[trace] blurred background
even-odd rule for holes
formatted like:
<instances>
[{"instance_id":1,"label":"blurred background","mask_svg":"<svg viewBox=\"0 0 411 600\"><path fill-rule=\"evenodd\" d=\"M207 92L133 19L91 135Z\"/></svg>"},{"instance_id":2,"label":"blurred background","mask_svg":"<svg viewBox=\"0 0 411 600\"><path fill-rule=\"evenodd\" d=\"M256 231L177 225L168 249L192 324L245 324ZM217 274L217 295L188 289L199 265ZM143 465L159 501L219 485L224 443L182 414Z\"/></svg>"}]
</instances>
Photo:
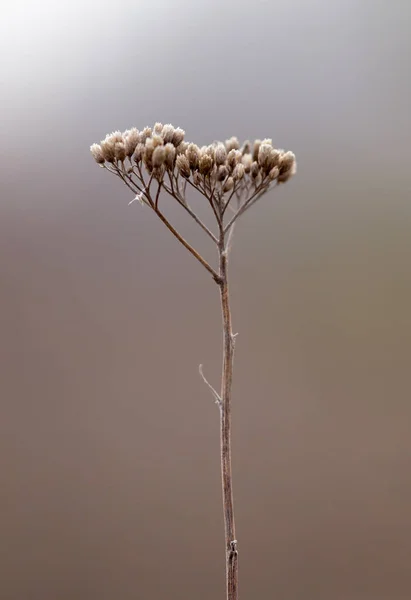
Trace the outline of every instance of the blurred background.
<instances>
[{"instance_id":1,"label":"blurred background","mask_svg":"<svg viewBox=\"0 0 411 600\"><path fill-rule=\"evenodd\" d=\"M243 0L47 1L3 1L0 26L1 159L0 242L1 397L0 442L0 594L1 600L224 599L224 547L220 481L218 412L198 373L199 362L216 387L220 377L221 339L218 291L209 277L149 210L134 202L121 182L96 167L88 148L113 130L170 122L186 129L186 138L200 145L235 135L242 139L271 137L276 146L296 152L299 175L260 202L237 227L231 261L231 282L234 328L238 332L233 413L234 493L240 556L240 595L242 599L321 600L408 600L411 596L411 451L410 356L411 352L410 55L410 5L409 1L300 0L247 2ZM213 262L216 257L206 238L171 202L167 212L175 225Z\"/></svg>"}]
</instances>

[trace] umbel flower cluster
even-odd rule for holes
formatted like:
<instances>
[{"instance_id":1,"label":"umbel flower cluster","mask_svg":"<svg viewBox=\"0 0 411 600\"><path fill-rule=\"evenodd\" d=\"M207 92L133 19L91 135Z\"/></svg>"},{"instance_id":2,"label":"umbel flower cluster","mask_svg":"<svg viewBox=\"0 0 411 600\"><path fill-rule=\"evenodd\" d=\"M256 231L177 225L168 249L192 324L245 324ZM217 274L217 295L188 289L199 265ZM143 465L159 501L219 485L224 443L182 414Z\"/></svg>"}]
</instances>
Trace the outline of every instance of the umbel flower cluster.
<instances>
[{"instance_id":1,"label":"umbel flower cluster","mask_svg":"<svg viewBox=\"0 0 411 600\"><path fill-rule=\"evenodd\" d=\"M246 141L241 145L236 137L202 147L186 141L184 131L169 124L156 123L153 127L145 127L142 131L132 128L122 133L118 131L109 134L100 143L91 145L91 153L99 165L119 177L141 203L151 207L176 236L176 233L162 213L159 205L160 191L164 191L175 198L178 202L217 244L222 235L217 238L196 215L187 202L187 187L195 188L209 203L217 221L221 235L229 232L237 218L249 208L271 187L288 181L296 171L295 155L291 152L274 148L271 139L256 140L252 143Z\"/></svg>"}]
</instances>

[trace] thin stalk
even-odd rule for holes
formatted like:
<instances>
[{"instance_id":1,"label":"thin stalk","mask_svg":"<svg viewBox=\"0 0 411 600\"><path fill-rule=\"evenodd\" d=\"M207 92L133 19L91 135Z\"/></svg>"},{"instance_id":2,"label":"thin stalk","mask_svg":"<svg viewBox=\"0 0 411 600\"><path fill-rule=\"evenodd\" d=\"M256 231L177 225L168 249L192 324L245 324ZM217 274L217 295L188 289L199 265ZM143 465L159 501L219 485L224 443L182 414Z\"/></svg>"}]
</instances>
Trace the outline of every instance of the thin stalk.
<instances>
[{"instance_id":1,"label":"thin stalk","mask_svg":"<svg viewBox=\"0 0 411 600\"><path fill-rule=\"evenodd\" d=\"M199 253L187 242L169 222L166 218L158 209L153 209L157 215L171 232L181 243L207 270L212 276L214 280L218 283L221 281L219 275Z\"/></svg>"},{"instance_id":2,"label":"thin stalk","mask_svg":"<svg viewBox=\"0 0 411 600\"><path fill-rule=\"evenodd\" d=\"M238 600L238 561L237 542L235 534L235 525L233 503L231 454L231 404L235 335L233 335L232 328L228 281L228 250L222 225L220 229L219 252L219 272L220 280L219 284L223 327L223 358L220 415L220 434L221 468L223 504L225 532L226 568L226 600Z\"/></svg>"}]
</instances>

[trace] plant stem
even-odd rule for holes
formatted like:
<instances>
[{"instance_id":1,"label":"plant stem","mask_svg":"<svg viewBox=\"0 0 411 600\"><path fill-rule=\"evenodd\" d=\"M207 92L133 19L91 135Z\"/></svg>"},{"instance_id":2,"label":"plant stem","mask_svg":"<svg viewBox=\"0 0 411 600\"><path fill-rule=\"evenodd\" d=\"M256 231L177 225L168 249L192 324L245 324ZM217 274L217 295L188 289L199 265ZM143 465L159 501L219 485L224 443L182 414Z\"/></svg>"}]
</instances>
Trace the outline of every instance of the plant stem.
<instances>
[{"instance_id":1,"label":"plant stem","mask_svg":"<svg viewBox=\"0 0 411 600\"><path fill-rule=\"evenodd\" d=\"M225 235L221 225L219 247L220 266L219 271L220 280L219 284L221 301L223 328L223 362L220 412L220 432L221 466L226 554L226 600L238 600L238 557L233 504L231 453L231 399L233 372L233 365L235 337L232 332L231 315L229 296L227 265L228 259L228 248L225 242Z\"/></svg>"},{"instance_id":2,"label":"plant stem","mask_svg":"<svg viewBox=\"0 0 411 600\"><path fill-rule=\"evenodd\" d=\"M185 240L169 222L163 214L157 208L153 208L154 211L166 226L181 243L184 247L188 249L191 254L202 264L213 277L213 278L218 284L220 281L220 277L216 272L202 256Z\"/></svg>"}]
</instances>

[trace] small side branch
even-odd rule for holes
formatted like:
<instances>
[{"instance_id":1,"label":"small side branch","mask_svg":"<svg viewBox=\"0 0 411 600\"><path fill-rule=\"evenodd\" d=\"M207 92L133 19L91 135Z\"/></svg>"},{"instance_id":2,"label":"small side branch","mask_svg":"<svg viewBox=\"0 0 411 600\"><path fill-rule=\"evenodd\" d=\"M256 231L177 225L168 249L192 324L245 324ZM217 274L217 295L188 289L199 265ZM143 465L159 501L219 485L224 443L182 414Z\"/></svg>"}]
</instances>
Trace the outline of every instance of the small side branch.
<instances>
[{"instance_id":1,"label":"small side branch","mask_svg":"<svg viewBox=\"0 0 411 600\"><path fill-rule=\"evenodd\" d=\"M216 283L220 283L220 276L198 252L186 241L170 223L164 215L160 211L158 208L156 210L153 205L154 211L161 220L171 232L180 242L207 270L212 276Z\"/></svg>"},{"instance_id":2,"label":"small side branch","mask_svg":"<svg viewBox=\"0 0 411 600\"><path fill-rule=\"evenodd\" d=\"M229 222L224 228L224 233L227 233L238 218L259 199L263 195L268 191L268 187L265 185L266 181L265 178L261 184L257 187L255 191L244 203L236 212Z\"/></svg>"},{"instance_id":3,"label":"small side branch","mask_svg":"<svg viewBox=\"0 0 411 600\"><path fill-rule=\"evenodd\" d=\"M208 381L204 375L202 366L200 363L199 368L199 372L204 382L208 387L212 393L215 400L215 402L221 409L222 403L222 401L220 396L210 383Z\"/></svg>"}]
</instances>

